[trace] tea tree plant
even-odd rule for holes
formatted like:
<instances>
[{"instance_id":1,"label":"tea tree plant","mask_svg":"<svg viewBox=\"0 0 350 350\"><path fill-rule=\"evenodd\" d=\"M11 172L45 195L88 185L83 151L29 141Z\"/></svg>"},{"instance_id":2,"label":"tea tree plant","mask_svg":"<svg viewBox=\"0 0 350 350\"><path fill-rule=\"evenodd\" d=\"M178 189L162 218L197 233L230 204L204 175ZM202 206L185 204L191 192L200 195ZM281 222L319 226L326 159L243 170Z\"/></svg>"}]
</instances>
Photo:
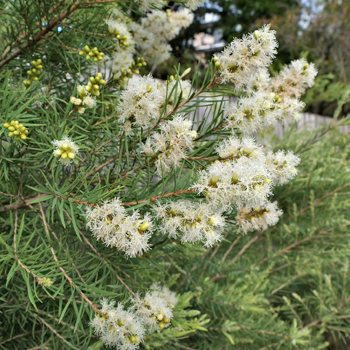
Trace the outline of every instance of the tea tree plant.
<instances>
[{"instance_id":1,"label":"tea tree plant","mask_svg":"<svg viewBox=\"0 0 350 350\"><path fill-rule=\"evenodd\" d=\"M203 83L199 85L197 68L192 81L186 80L187 73L178 68L165 82L158 81L145 71L147 64L158 64L170 55L168 42L193 21L191 10L200 4L195 1L183 2L180 11L161 11L164 1L138 1L140 21L131 21L129 3L103 0L70 2L24 4L13 0L3 9L1 75L1 116L2 120L0 157L1 195L1 317L2 327L0 345L10 349L18 349L23 343L28 348L77 349L110 346L120 349L189 347L181 344L182 340L197 332L203 338L209 322L224 322L224 334L232 345L236 320L223 321L215 311L208 317L206 307L202 308L203 287L193 288L188 284L201 256L215 255L229 241L237 242L253 235L254 242L260 238L265 230L277 223L283 212L273 197L276 186L284 185L296 176L300 157L289 150L272 150L254 138L254 133L277 123L290 124L298 119L304 104L298 99L313 83L316 73L314 65L302 59L293 62L273 78L267 69L277 53L276 33L266 26L232 42L209 62ZM255 304L269 304L268 298L249 290L244 314L260 310ZM239 279L233 285L257 289L270 270L270 265L260 274L249 275L245 284ZM306 341L300 325L288 319L285 327L292 327L290 339L297 345ZM224 293L225 288L213 283L222 277L207 279L205 263L200 278L208 281L211 295ZM240 257L233 244L221 259L226 260L231 252ZM202 106L208 107L200 121L196 120L196 114ZM206 341L192 346L200 348L210 348ZM261 311L274 318L278 311L267 310ZM284 322L279 319L273 325L278 328Z\"/></svg>"}]
</instances>

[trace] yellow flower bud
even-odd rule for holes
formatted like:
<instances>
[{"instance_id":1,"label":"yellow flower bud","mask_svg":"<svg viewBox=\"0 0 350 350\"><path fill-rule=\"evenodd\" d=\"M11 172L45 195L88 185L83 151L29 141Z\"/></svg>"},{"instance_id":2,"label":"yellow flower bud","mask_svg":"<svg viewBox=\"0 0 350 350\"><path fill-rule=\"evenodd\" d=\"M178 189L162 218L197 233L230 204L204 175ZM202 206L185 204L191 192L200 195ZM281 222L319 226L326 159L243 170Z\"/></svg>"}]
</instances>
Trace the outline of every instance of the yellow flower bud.
<instances>
[{"instance_id":1,"label":"yellow flower bud","mask_svg":"<svg viewBox=\"0 0 350 350\"><path fill-rule=\"evenodd\" d=\"M170 319L168 318L164 318L163 322L168 323L170 323Z\"/></svg>"},{"instance_id":2,"label":"yellow flower bud","mask_svg":"<svg viewBox=\"0 0 350 350\"><path fill-rule=\"evenodd\" d=\"M74 159L75 155L73 152L69 152L68 154L68 158L70 159Z\"/></svg>"},{"instance_id":3,"label":"yellow flower bud","mask_svg":"<svg viewBox=\"0 0 350 350\"><path fill-rule=\"evenodd\" d=\"M12 132L16 130L15 129L13 126L9 126L11 127L8 127L8 130Z\"/></svg>"},{"instance_id":4,"label":"yellow flower bud","mask_svg":"<svg viewBox=\"0 0 350 350\"><path fill-rule=\"evenodd\" d=\"M140 232L141 231L145 231L150 227L150 223L146 221L147 222L143 222L139 227Z\"/></svg>"},{"instance_id":5,"label":"yellow flower bud","mask_svg":"<svg viewBox=\"0 0 350 350\"><path fill-rule=\"evenodd\" d=\"M163 322L160 322L159 324L159 328L162 329L164 329L165 325Z\"/></svg>"},{"instance_id":6,"label":"yellow flower bud","mask_svg":"<svg viewBox=\"0 0 350 350\"><path fill-rule=\"evenodd\" d=\"M6 122L3 124L4 129L5 128L9 128L10 124Z\"/></svg>"},{"instance_id":7,"label":"yellow flower bud","mask_svg":"<svg viewBox=\"0 0 350 350\"><path fill-rule=\"evenodd\" d=\"M139 338L137 336L133 335L131 336L130 337L130 341L135 344L138 344L139 342Z\"/></svg>"},{"instance_id":8,"label":"yellow flower bud","mask_svg":"<svg viewBox=\"0 0 350 350\"><path fill-rule=\"evenodd\" d=\"M69 145L67 143L63 143L61 149L64 149L62 150L67 151L69 149Z\"/></svg>"},{"instance_id":9,"label":"yellow flower bud","mask_svg":"<svg viewBox=\"0 0 350 350\"><path fill-rule=\"evenodd\" d=\"M22 140L26 140L27 136L26 138L26 135L23 134L20 136Z\"/></svg>"},{"instance_id":10,"label":"yellow flower bud","mask_svg":"<svg viewBox=\"0 0 350 350\"><path fill-rule=\"evenodd\" d=\"M164 315L160 313L157 315L157 319L160 321L162 321L164 317Z\"/></svg>"},{"instance_id":11,"label":"yellow flower bud","mask_svg":"<svg viewBox=\"0 0 350 350\"><path fill-rule=\"evenodd\" d=\"M8 134L11 139L14 135L13 132L9 132L9 134Z\"/></svg>"},{"instance_id":12,"label":"yellow flower bud","mask_svg":"<svg viewBox=\"0 0 350 350\"><path fill-rule=\"evenodd\" d=\"M69 155L65 152L63 153L62 153L61 157L62 159L66 159L68 156Z\"/></svg>"}]
</instances>

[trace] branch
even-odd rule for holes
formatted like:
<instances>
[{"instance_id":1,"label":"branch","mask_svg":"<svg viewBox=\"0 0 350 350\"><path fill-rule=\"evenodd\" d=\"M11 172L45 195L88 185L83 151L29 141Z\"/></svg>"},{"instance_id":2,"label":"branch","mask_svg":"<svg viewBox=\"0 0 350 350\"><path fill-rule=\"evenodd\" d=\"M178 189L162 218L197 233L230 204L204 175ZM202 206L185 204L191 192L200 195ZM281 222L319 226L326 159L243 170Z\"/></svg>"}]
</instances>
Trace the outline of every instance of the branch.
<instances>
[{"instance_id":1,"label":"branch","mask_svg":"<svg viewBox=\"0 0 350 350\"><path fill-rule=\"evenodd\" d=\"M70 8L70 9L65 12L46 26L46 28L41 30L39 34L31 40L23 47L18 49L5 59L3 59L0 63L0 68L1 68L8 63L20 55L23 50L28 49L29 49L42 39L43 37L51 31L64 19L70 15L75 11L82 5L83 5L80 1L76 1Z\"/></svg>"}]
</instances>

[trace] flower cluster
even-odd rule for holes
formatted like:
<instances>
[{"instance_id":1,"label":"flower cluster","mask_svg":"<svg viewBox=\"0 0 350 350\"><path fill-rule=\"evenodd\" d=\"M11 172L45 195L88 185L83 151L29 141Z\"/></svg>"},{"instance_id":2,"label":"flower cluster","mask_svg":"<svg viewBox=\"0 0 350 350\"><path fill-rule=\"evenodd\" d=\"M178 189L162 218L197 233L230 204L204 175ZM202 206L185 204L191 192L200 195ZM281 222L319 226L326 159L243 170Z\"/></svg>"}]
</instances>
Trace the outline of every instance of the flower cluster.
<instances>
[{"instance_id":1,"label":"flower cluster","mask_svg":"<svg viewBox=\"0 0 350 350\"><path fill-rule=\"evenodd\" d=\"M66 136L61 140L55 140L52 142L53 146L57 149L54 150L53 155L58 158L61 163L65 165L69 165L75 157L78 150L79 149L77 145L67 136Z\"/></svg>"},{"instance_id":2,"label":"flower cluster","mask_svg":"<svg viewBox=\"0 0 350 350\"><path fill-rule=\"evenodd\" d=\"M142 322L149 333L151 333L155 331L159 331L169 326L170 326L170 322L173 317L172 309L173 309L177 301L175 294L166 287L161 288L159 284L155 284L151 286L151 290L146 293L144 297L141 297L138 293L133 300L132 299L133 304L131 308L139 318Z\"/></svg>"},{"instance_id":3,"label":"flower cluster","mask_svg":"<svg viewBox=\"0 0 350 350\"><path fill-rule=\"evenodd\" d=\"M53 282L50 278L42 277L37 277L37 280L38 284L39 284L45 287L49 287L51 286Z\"/></svg>"},{"instance_id":4,"label":"flower cluster","mask_svg":"<svg viewBox=\"0 0 350 350\"><path fill-rule=\"evenodd\" d=\"M234 91L243 91L245 94L237 100L226 107L227 123L229 128L248 134L255 132L269 125L273 125L279 122L286 124L296 121L300 118L300 114L305 104L298 99L307 88L313 85L316 74L315 65L307 63L304 59L293 61L290 66L284 68L277 77L271 79L267 68L276 52L277 43L275 39L275 32L270 30L268 25L241 39L235 39L222 53L215 56L214 61L221 74L221 83L234 83Z\"/></svg>"},{"instance_id":5,"label":"flower cluster","mask_svg":"<svg viewBox=\"0 0 350 350\"><path fill-rule=\"evenodd\" d=\"M146 251L150 248L148 241L153 230L153 225L149 213L142 217L136 210L129 216L119 199L113 199L93 208L87 207L85 214L87 222L87 227L92 231L93 235L96 239L101 240L108 246L115 247L129 257L133 257Z\"/></svg>"},{"instance_id":6,"label":"flower cluster","mask_svg":"<svg viewBox=\"0 0 350 350\"><path fill-rule=\"evenodd\" d=\"M171 46L167 42L173 39L179 34L181 28L186 28L192 23L194 16L192 12L185 8L174 13L172 10L162 11L153 11L147 14L147 16L142 18L141 23L142 24L132 23L130 30L133 34L135 42L137 48L148 63L158 65L160 64L170 57Z\"/></svg>"},{"instance_id":7,"label":"flower cluster","mask_svg":"<svg viewBox=\"0 0 350 350\"><path fill-rule=\"evenodd\" d=\"M269 151L266 156L266 163L272 174L272 178L276 184L281 185L289 181L294 178L297 173L296 167L300 162L300 158L294 154L290 151L286 153L283 151L279 151L275 153Z\"/></svg>"},{"instance_id":8,"label":"flower cluster","mask_svg":"<svg viewBox=\"0 0 350 350\"><path fill-rule=\"evenodd\" d=\"M271 182L271 175L265 164L264 159L243 157L237 159L222 161L217 161L210 165L207 169L200 172L200 178L192 188L205 195L208 201L219 208L223 205L250 206L258 206L263 204L271 193L272 187Z\"/></svg>"},{"instance_id":9,"label":"flower cluster","mask_svg":"<svg viewBox=\"0 0 350 350\"><path fill-rule=\"evenodd\" d=\"M293 60L289 66L285 66L283 70L271 81L273 88L276 93L281 96L285 96L291 98L298 98L305 92L307 88L313 86L317 71L314 64L312 63L309 64L305 59Z\"/></svg>"},{"instance_id":10,"label":"flower cluster","mask_svg":"<svg viewBox=\"0 0 350 350\"><path fill-rule=\"evenodd\" d=\"M104 54L103 52L99 52L97 47L95 47L92 49L91 50L87 44L82 51L81 49L78 54L81 55L81 56L85 54L86 56L86 60L90 60L92 57L95 63L96 62L103 60Z\"/></svg>"},{"instance_id":11,"label":"flower cluster","mask_svg":"<svg viewBox=\"0 0 350 350\"><path fill-rule=\"evenodd\" d=\"M10 123L6 122L3 125L3 127L9 131L8 135L10 138L14 137L16 141L23 140L24 142L27 138L28 131L26 127L22 124L19 123L19 121L11 121Z\"/></svg>"},{"instance_id":12,"label":"flower cluster","mask_svg":"<svg viewBox=\"0 0 350 350\"><path fill-rule=\"evenodd\" d=\"M125 90L122 90L120 102L118 106L118 110L120 113L119 118L120 122L124 123L124 127L127 133L131 133L131 124L147 128L157 121L160 117L161 111L161 107L163 103L163 97L160 93L158 84L149 74L148 76L140 77L130 80Z\"/></svg>"},{"instance_id":13,"label":"flower cluster","mask_svg":"<svg viewBox=\"0 0 350 350\"><path fill-rule=\"evenodd\" d=\"M154 209L158 218L160 219L161 231L171 237L180 239L183 243L188 242L190 243L203 242L206 247L211 246L222 239L222 234L225 224L225 220L221 212L224 208L220 211L206 203L200 203L183 200L171 202L162 205L159 203Z\"/></svg>"},{"instance_id":14,"label":"flower cluster","mask_svg":"<svg viewBox=\"0 0 350 350\"><path fill-rule=\"evenodd\" d=\"M188 98L191 90L191 82L186 80L184 81L180 78L176 79L174 78L168 81L164 84L157 82L151 75L140 77L135 77L129 81L125 89L122 91L120 100L117 108L120 113L118 116L119 121L124 124L124 129L127 134L132 134L132 127L139 127L148 128L158 122L162 113L172 109L175 103L178 103Z\"/></svg>"},{"instance_id":15,"label":"flower cluster","mask_svg":"<svg viewBox=\"0 0 350 350\"><path fill-rule=\"evenodd\" d=\"M95 329L95 333L99 336L105 345L116 347L121 350L132 350L137 349L140 343L144 340L146 335L163 329L169 326L173 315L172 309L174 308L177 302L177 296L165 286L158 284L153 284L150 291L147 292L143 298L139 293L131 300L131 305L126 311L122 303L118 303L116 307L114 301L108 302L106 298L101 301L102 306L101 311L102 315L96 315L91 322L91 326Z\"/></svg>"},{"instance_id":16,"label":"flower cluster","mask_svg":"<svg viewBox=\"0 0 350 350\"><path fill-rule=\"evenodd\" d=\"M266 230L269 226L273 226L278 222L279 218L283 213L281 209L280 211L277 206L277 202L266 202L263 206L259 207L251 208L244 207L239 209L236 217L236 221L244 233L256 230L261 231Z\"/></svg>"},{"instance_id":17,"label":"flower cluster","mask_svg":"<svg viewBox=\"0 0 350 350\"><path fill-rule=\"evenodd\" d=\"M23 83L26 87L29 87L32 83L34 81L38 80L38 78L41 73L41 69L43 68L41 59L39 59L35 61L30 62L32 63L32 69L27 71L28 77L29 75L29 80L24 80Z\"/></svg>"},{"instance_id":18,"label":"flower cluster","mask_svg":"<svg viewBox=\"0 0 350 350\"><path fill-rule=\"evenodd\" d=\"M195 130L191 130L192 126L192 121L186 120L183 116L179 115L172 120L168 120L160 125L160 133L156 133L152 134L152 137L148 138L146 142L143 146L143 151L147 156L152 157L158 152L160 153L157 157L155 162L158 175L166 174L170 171L172 167L177 168L180 164L181 160L185 158L186 154L185 155L186 150L192 151L193 141L197 136L197 132Z\"/></svg>"},{"instance_id":19,"label":"flower cluster","mask_svg":"<svg viewBox=\"0 0 350 350\"><path fill-rule=\"evenodd\" d=\"M239 91L246 88L257 71L258 70L269 65L277 52L276 48L278 46L275 35L275 31L270 30L270 26L268 25L254 32L245 36L241 39L235 38L225 49L222 53L215 55L216 66L219 67L222 79L222 83L233 83L235 91Z\"/></svg>"},{"instance_id":20,"label":"flower cluster","mask_svg":"<svg viewBox=\"0 0 350 350\"><path fill-rule=\"evenodd\" d=\"M132 350L137 349L140 343L144 340L145 334L145 329L140 319L133 313L127 310L124 310L122 303L118 303L116 308L114 301L108 302L106 298L101 301L102 307L101 311L105 316L97 315L91 322L91 326L95 329L95 333L97 334L106 346L113 346L121 350Z\"/></svg>"},{"instance_id":21,"label":"flower cluster","mask_svg":"<svg viewBox=\"0 0 350 350\"><path fill-rule=\"evenodd\" d=\"M89 83L85 87L81 85L78 86L77 91L79 95L79 99L71 95L70 102L78 107L78 112L82 114L85 112L85 108L93 108L96 104L96 100L95 96L100 96L100 86L106 85L106 81L102 79L102 73L97 73L96 77L90 77Z\"/></svg>"}]
</instances>

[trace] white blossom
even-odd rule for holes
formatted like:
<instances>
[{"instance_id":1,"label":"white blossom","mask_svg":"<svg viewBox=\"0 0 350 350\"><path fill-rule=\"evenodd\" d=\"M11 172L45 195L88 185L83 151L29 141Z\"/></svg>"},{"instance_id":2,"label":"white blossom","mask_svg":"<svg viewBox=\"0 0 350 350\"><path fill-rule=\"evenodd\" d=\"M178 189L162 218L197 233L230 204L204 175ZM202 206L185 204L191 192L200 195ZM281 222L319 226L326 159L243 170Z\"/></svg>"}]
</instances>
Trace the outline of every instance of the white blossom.
<instances>
[{"instance_id":1,"label":"white blossom","mask_svg":"<svg viewBox=\"0 0 350 350\"><path fill-rule=\"evenodd\" d=\"M200 177L196 184L191 187L201 193L204 193L209 203L218 207L223 205L240 206L250 206L254 207L264 204L271 193L271 174L263 161L259 159L253 158L242 157L236 160L227 160L223 162L217 161L210 165L207 169L200 172Z\"/></svg>"},{"instance_id":2,"label":"white blossom","mask_svg":"<svg viewBox=\"0 0 350 350\"><path fill-rule=\"evenodd\" d=\"M171 237L180 239L184 244L185 242L194 243L202 242L206 247L211 246L222 239L222 234L225 224L225 220L222 214L222 210L218 210L206 203L200 203L183 200L162 204L158 204L154 209L160 221L160 230Z\"/></svg>"},{"instance_id":3,"label":"white blossom","mask_svg":"<svg viewBox=\"0 0 350 350\"><path fill-rule=\"evenodd\" d=\"M275 92L281 96L292 97L300 97L305 91L309 87L313 86L315 78L317 74L317 70L314 64L312 63L309 64L305 59L293 60L289 66L285 66L276 78L272 79L272 85Z\"/></svg>"},{"instance_id":4,"label":"white blossom","mask_svg":"<svg viewBox=\"0 0 350 350\"><path fill-rule=\"evenodd\" d=\"M215 55L216 58L220 64L220 71L222 79L220 83L225 83L230 82L234 84L234 89L238 91L243 89L247 86L251 76L258 70L268 66L277 52L276 48L278 45L275 36L275 31L271 30L269 24L252 33L247 35L241 39L235 38L225 49L222 53Z\"/></svg>"},{"instance_id":5,"label":"white blossom","mask_svg":"<svg viewBox=\"0 0 350 350\"><path fill-rule=\"evenodd\" d=\"M185 6L189 7L191 10L195 10L203 3L204 3L205 0L186 0L185 2Z\"/></svg>"},{"instance_id":6,"label":"white blossom","mask_svg":"<svg viewBox=\"0 0 350 350\"><path fill-rule=\"evenodd\" d=\"M96 315L90 324L94 328L95 332L100 338L106 346L111 346L115 347L119 350L134 350L138 348L140 343L144 340L145 334L145 328L138 316L131 312L124 310L122 303L118 303L117 307L113 306L116 304L114 301L108 302L106 298L101 301L102 307L101 312L106 316Z\"/></svg>"},{"instance_id":7,"label":"white blossom","mask_svg":"<svg viewBox=\"0 0 350 350\"><path fill-rule=\"evenodd\" d=\"M170 326L170 322L173 317L172 307L174 307L167 299L165 294L154 290L152 291L148 291L143 298L138 293L132 300L133 305L130 309L136 314L145 326L147 330L151 333L155 331L158 331Z\"/></svg>"},{"instance_id":8,"label":"white blossom","mask_svg":"<svg viewBox=\"0 0 350 350\"><path fill-rule=\"evenodd\" d=\"M148 127L150 126L159 119L161 111L161 106L163 102L163 98L158 89L157 83L150 75L142 77L137 76L129 81L126 87L122 92L120 102L118 106L118 111L120 111L119 120L124 123L124 122L129 121L137 126Z\"/></svg>"},{"instance_id":9,"label":"white blossom","mask_svg":"<svg viewBox=\"0 0 350 350\"><path fill-rule=\"evenodd\" d=\"M220 157L221 158L228 158L237 159L241 157L246 157L254 159L258 159L262 160L266 158L261 147L255 143L254 138L246 137L242 139L232 136L218 144L216 150Z\"/></svg>"},{"instance_id":10,"label":"white blossom","mask_svg":"<svg viewBox=\"0 0 350 350\"><path fill-rule=\"evenodd\" d=\"M68 136L64 136L61 140L54 140L52 143L55 148L56 148L53 153L55 157L59 158L59 161L66 166L70 164L75 157L79 149L79 148Z\"/></svg>"},{"instance_id":11,"label":"white blossom","mask_svg":"<svg viewBox=\"0 0 350 350\"><path fill-rule=\"evenodd\" d=\"M123 72L125 72L129 69L131 65L134 60L133 58L133 54L134 48L132 47L127 47L129 48L122 49L118 49L112 53L112 71L114 75L114 79L119 79L123 76Z\"/></svg>"},{"instance_id":12,"label":"white blossom","mask_svg":"<svg viewBox=\"0 0 350 350\"><path fill-rule=\"evenodd\" d=\"M151 285L150 289L155 291L159 296L164 298L167 302L170 308L174 308L178 301L178 299L175 292L170 291L168 287L164 285L162 285L158 282Z\"/></svg>"},{"instance_id":13,"label":"white blossom","mask_svg":"<svg viewBox=\"0 0 350 350\"><path fill-rule=\"evenodd\" d=\"M250 231L262 231L266 230L269 226L273 226L278 222L279 218L283 213L281 209L280 211L277 206L277 202L267 202L262 206L253 208L245 207L239 208L238 213L235 219L237 223L240 227L243 232L246 233Z\"/></svg>"},{"instance_id":14,"label":"white blossom","mask_svg":"<svg viewBox=\"0 0 350 350\"><path fill-rule=\"evenodd\" d=\"M115 247L119 250L124 252L129 257L134 257L137 255L149 250L150 248L148 241L151 236L153 226L151 216L146 213L143 217L136 210L130 215L128 215L124 207L120 205L120 199L113 199L93 208L87 206L85 215L87 222L87 227L91 230L93 235L97 240L101 240L108 246Z\"/></svg>"},{"instance_id":15,"label":"white blossom","mask_svg":"<svg viewBox=\"0 0 350 350\"><path fill-rule=\"evenodd\" d=\"M269 125L273 125L277 122L277 118L281 116L281 107L279 103L279 98L274 93L262 92L255 92L249 97L241 97L236 101L231 103L226 107L225 112L227 113L227 117L226 117L229 128L233 129L237 128L242 132L246 134L251 134Z\"/></svg>"},{"instance_id":16,"label":"white blossom","mask_svg":"<svg viewBox=\"0 0 350 350\"><path fill-rule=\"evenodd\" d=\"M170 171L172 167L177 168L180 164L181 160L185 158L187 150L191 151L193 147L193 141L197 136L196 131L191 130L192 122L185 119L182 115L178 115L173 118L175 119L164 122L160 125L161 133L153 133L151 138L149 138L143 146L143 151L148 156L154 156L156 152L160 152L155 162L158 174L161 175Z\"/></svg>"},{"instance_id":17,"label":"white blossom","mask_svg":"<svg viewBox=\"0 0 350 350\"><path fill-rule=\"evenodd\" d=\"M279 151L275 153L271 152L267 153L266 159L266 163L272 175L273 180L278 184L283 184L289 181L296 176L297 172L296 166L300 163L300 158L294 154L290 151L286 153L283 151Z\"/></svg>"}]
</instances>

